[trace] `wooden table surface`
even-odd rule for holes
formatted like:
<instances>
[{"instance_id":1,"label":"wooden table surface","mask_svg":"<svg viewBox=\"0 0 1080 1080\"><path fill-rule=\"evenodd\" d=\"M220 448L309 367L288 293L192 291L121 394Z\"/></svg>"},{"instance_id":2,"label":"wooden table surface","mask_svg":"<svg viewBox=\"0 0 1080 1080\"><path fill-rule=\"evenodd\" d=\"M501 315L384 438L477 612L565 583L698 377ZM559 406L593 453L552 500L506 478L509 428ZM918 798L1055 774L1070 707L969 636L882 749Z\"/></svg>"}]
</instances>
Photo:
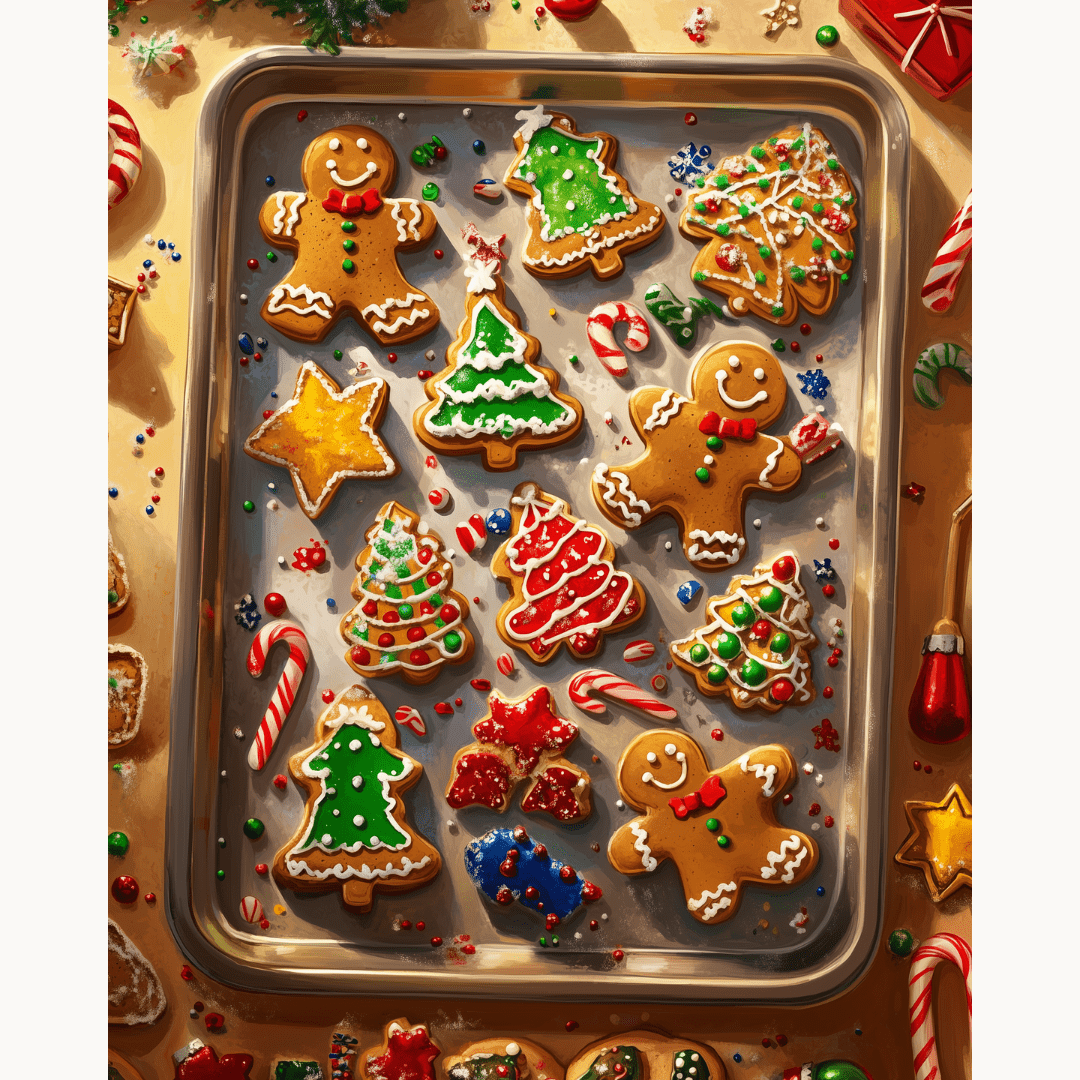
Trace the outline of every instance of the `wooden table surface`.
<instances>
[{"instance_id":1,"label":"wooden table surface","mask_svg":"<svg viewBox=\"0 0 1080 1080\"><path fill-rule=\"evenodd\" d=\"M971 184L971 84L944 103L935 101L840 18L835 0L801 0L802 24L766 40L760 0L726 0L703 46L692 44L680 28L693 6L690 2L605 0L587 21L565 25L548 16L537 32L527 3L516 13L507 0L492 0L492 12L480 19L469 14L467 0L412 0L409 11L364 34L364 44L379 46L690 53L822 54L813 34L825 22L840 29L840 41L829 54L850 59L879 74L896 90L907 112L912 133L908 305L904 356L901 482L913 480L927 487L922 503L900 499L895 660L890 742L889 840L882 939L868 972L855 987L829 1002L808 1008L610 1005L295 997L234 992L199 974L189 984L179 977L184 960L170 936L162 903L121 906L110 898L110 912L159 971L169 1003L166 1013L150 1028L110 1028L110 1045L137 1065L145 1080L172 1080L171 1054L196 1036L223 1052L247 1051L255 1056L254 1078L267 1077L275 1054L314 1058L325 1065L331 1030L345 1024L366 1048L379 1041L383 1022L401 1015L429 1025L445 1056L486 1034L533 1038L566 1062L588 1042L641 1022L711 1042L733 1076L778 1078L790 1064L849 1057L878 1079L912 1077L907 1020L906 962L894 959L884 943L890 929L907 926L920 940L944 929L971 936L971 892L965 888L935 906L919 874L890 860L906 835L904 799L940 799L954 780L971 794L971 742L935 748L915 740L906 721L907 704L920 664L921 642L937 617L949 516L970 490L971 392L949 375L945 406L933 412L918 405L910 392L912 366L920 350L937 341L971 344L970 273L949 313L933 315L920 302L918 291L944 231ZM129 782L109 772L109 828L127 832L132 847L122 864L109 857L105 887L120 871L135 876L142 890L163 894L163 853L177 519L176 505L187 350L188 274L170 266L148 302L140 303L126 346L109 355L109 480L124 493L108 509L113 539L126 558L135 597L109 624L110 640L129 644L146 656L152 675L142 730L134 742L109 757L136 762ZM303 34L249 1L201 22L187 0L156 0L130 13L109 45L109 95L136 115L146 149L143 174L128 200L109 218L109 273L130 282L146 250L143 235L168 236L185 255L190 247L194 135L205 92L217 73L247 50L269 44L299 44ZM183 78L168 75L137 91L119 49L127 34L178 27L195 60ZM946 969L935 985L942 1068L948 1079L971 1075L962 981L955 969ZM226 1031L213 1036L188 1012L197 999L226 1017ZM147 468L164 466L161 502L153 519L146 516ZM131 455L131 438L150 423L156 431L141 459ZM970 582L962 625L971 649ZM912 769L914 758L933 766L930 774Z\"/></svg>"}]
</instances>

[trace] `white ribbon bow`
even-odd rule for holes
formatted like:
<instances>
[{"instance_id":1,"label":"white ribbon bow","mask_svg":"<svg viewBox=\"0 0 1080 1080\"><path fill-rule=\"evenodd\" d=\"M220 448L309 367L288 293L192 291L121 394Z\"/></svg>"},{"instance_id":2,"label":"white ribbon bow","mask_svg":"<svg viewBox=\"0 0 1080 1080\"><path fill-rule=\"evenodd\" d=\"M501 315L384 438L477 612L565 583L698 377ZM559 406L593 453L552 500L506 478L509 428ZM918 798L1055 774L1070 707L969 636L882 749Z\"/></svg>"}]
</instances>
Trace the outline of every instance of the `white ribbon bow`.
<instances>
[{"instance_id":1,"label":"white ribbon bow","mask_svg":"<svg viewBox=\"0 0 1080 1080\"><path fill-rule=\"evenodd\" d=\"M943 16L957 17L972 23L972 5L964 5L956 6L944 5L939 2L933 2L921 8L901 13L895 13L893 17L897 19L912 18L926 14L927 19L909 48L900 65L900 70L905 71L914 57L920 45L936 20L940 28L947 53L950 57L954 55Z\"/></svg>"}]
</instances>

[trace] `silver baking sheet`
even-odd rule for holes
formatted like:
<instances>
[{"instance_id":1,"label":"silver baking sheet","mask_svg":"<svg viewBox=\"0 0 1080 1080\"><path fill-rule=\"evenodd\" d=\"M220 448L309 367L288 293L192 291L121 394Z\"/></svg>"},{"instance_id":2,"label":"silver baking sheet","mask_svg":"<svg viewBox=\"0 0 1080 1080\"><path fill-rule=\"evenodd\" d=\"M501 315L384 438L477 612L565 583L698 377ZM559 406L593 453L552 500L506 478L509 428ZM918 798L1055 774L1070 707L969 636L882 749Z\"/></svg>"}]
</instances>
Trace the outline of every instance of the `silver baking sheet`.
<instances>
[{"instance_id":1,"label":"silver baking sheet","mask_svg":"<svg viewBox=\"0 0 1080 1080\"><path fill-rule=\"evenodd\" d=\"M252 53L223 73L207 94L198 133L190 358L186 394L167 840L167 895L170 924L185 954L211 976L238 987L283 992L807 1002L837 993L865 970L879 929L886 820L886 725L890 675L908 156L907 121L895 95L872 74L845 62L784 57L670 57L347 50L337 59L277 47ZM454 553L454 587L471 599L475 657L418 689L393 676L367 683L388 709L413 704L427 720L426 738L401 729L402 748L424 764L423 780L406 795L409 823L439 847L445 867L430 885L406 894L379 894L365 916L348 911L337 892L301 895L257 874L295 830L304 804L297 786L274 787L290 755L311 744L322 691L356 683L338 634L365 531L384 502L395 498L413 509L455 549L454 523L507 504L514 485L533 478L605 530L648 595L647 614L630 632L613 634L593 663L645 685L660 671L670 678L666 696L715 768L758 744L788 746L801 767L792 803L780 810L781 822L814 835L822 855L812 878L789 892L746 887L738 914L719 926L701 926L689 916L673 864L633 880L614 871L605 856L608 838L632 813L617 806L616 764L628 741L651 724L612 704L604 717L589 717L571 706L565 686L581 666L565 652L541 668L517 652L514 676L498 675L495 614L507 595L488 570L495 538L478 554ZM739 340L768 346L778 329L755 319L702 319L694 349L682 350L654 319L651 343L617 383L595 359L585 336L585 317L601 300L631 300L643 309L646 286L666 281L681 298L697 292L688 271L698 245L677 233L678 199L666 160L688 140L710 145L714 163L793 122L819 126L834 144L858 191L857 272L831 313L802 338L797 323L781 332L803 348L779 357L790 387L780 434L817 403L799 393L795 372L822 366L831 382L823 414L846 432L843 449L807 470L787 496L751 499L746 510L747 551L735 569L702 576L684 560L673 519L661 518L629 534L605 523L588 490L593 466L636 458L641 445L629 422L625 399L635 387L652 383L686 392L691 359L706 343ZM258 316L262 299L290 262L287 253L268 266L256 215L269 190L301 190L300 158L312 137L342 122L370 125L390 139L400 163L395 195L418 198L426 181L439 184L437 235L427 250L400 257L405 276L435 298L443 315L437 331L396 350L396 364L348 318L318 346L301 346L277 334ZM461 225L470 220L485 234L505 233L507 299L587 415L579 436L552 451L523 453L512 473L485 473L476 457L441 457L433 469L412 430L411 415L425 399L418 369L439 369L465 309ZM580 131L607 131L619 139L618 163L634 193L661 206L670 224L658 242L628 257L626 274L602 285L589 273L567 281L535 280L520 264L525 201L509 192L496 204L474 197L473 184L484 176L502 182L522 102L540 102L572 114ZM789 547L799 554L821 644L812 655L817 701L770 715L700 698L681 670L667 670L664 644L704 622L705 599L739 573ZM312 358L344 386L361 345L390 386L390 405L381 433L402 469L390 482L347 481L317 523L299 509L286 472L246 457L240 446L266 410L289 398L300 363ZM443 795L453 755L486 711L476 676L515 696L543 682L581 733L568 756L592 775L593 813L576 827L561 827L548 816L448 808ZM474 889L462 864L465 844L491 827L519 825L603 889L603 897L558 927L559 947L541 947L542 923L518 905L497 909ZM262 680L249 678L244 661L253 635L231 618L238 597L280 591L312 644L310 669L267 769L255 775L244 760L283 659L275 653ZM322 572L304 574L288 566L293 549L315 536L330 552ZM410 165L409 151L434 134L449 146L449 157L428 171ZM812 559L827 557L838 567L837 594L828 602L812 578ZM271 922L265 932L242 921L238 905L246 893L259 897ZM814 751L812 727L828 717L840 733L841 752ZM237 334L268 338L261 362L238 366ZM622 647L639 636L659 645L653 660L628 665ZM831 619L844 620L843 660L827 668ZM441 517L425 501L433 486L451 490L454 509ZM676 598L676 586L693 577L706 587L687 609ZM245 839L241 824L254 815L267 824L259 841ZM449 947L463 933L476 948L471 956ZM462 699L450 717L436 716L433 705Z\"/></svg>"}]
</instances>

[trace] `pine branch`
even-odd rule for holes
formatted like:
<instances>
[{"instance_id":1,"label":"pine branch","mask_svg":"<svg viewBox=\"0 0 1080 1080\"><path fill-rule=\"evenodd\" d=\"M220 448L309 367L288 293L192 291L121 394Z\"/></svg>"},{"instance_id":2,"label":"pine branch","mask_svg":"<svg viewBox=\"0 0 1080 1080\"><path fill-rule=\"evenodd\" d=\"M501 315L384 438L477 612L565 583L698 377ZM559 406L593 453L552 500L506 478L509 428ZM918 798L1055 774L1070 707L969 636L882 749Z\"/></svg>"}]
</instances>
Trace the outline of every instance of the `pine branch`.
<instances>
[{"instance_id":1,"label":"pine branch","mask_svg":"<svg viewBox=\"0 0 1080 1080\"><path fill-rule=\"evenodd\" d=\"M271 17L284 18L290 15L300 16L292 24L297 27L304 27L308 32L301 44L312 49L321 49L333 55L340 54L340 44L353 44L353 31L365 28L371 23L391 14L404 12L408 6L408 0L255 0L259 7L272 7Z\"/></svg>"}]
</instances>

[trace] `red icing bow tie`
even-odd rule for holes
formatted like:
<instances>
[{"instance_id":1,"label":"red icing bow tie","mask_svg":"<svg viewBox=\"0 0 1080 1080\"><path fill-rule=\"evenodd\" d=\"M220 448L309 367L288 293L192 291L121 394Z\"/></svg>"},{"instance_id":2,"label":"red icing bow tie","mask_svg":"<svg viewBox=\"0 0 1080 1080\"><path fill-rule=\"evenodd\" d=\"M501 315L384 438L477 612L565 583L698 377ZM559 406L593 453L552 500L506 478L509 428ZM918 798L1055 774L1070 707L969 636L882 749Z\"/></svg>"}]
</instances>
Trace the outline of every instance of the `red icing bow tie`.
<instances>
[{"instance_id":1,"label":"red icing bow tie","mask_svg":"<svg viewBox=\"0 0 1080 1080\"><path fill-rule=\"evenodd\" d=\"M377 190L373 188L360 193L351 193L346 195L337 188L331 188L326 199L321 204L326 211L339 213L345 216L351 216L362 212L367 213L373 212L382 206L382 201Z\"/></svg>"},{"instance_id":2,"label":"red icing bow tie","mask_svg":"<svg viewBox=\"0 0 1080 1080\"><path fill-rule=\"evenodd\" d=\"M730 438L750 441L756 436L756 420L751 418L739 420L719 416L716 412L709 411L699 424L699 430L708 436L717 435L722 438Z\"/></svg>"},{"instance_id":3,"label":"red icing bow tie","mask_svg":"<svg viewBox=\"0 0 1080 1080\"><path fill-rule=\"evenodd\" d=\"M704 806L711 809L719 803L726 795L726 791L721 785L719 779L716 775L710 775L700 789L682 798L677 797L669 800L669 805L679 820L684 820L690 812Z\"/></svg>"}]
</instances>

